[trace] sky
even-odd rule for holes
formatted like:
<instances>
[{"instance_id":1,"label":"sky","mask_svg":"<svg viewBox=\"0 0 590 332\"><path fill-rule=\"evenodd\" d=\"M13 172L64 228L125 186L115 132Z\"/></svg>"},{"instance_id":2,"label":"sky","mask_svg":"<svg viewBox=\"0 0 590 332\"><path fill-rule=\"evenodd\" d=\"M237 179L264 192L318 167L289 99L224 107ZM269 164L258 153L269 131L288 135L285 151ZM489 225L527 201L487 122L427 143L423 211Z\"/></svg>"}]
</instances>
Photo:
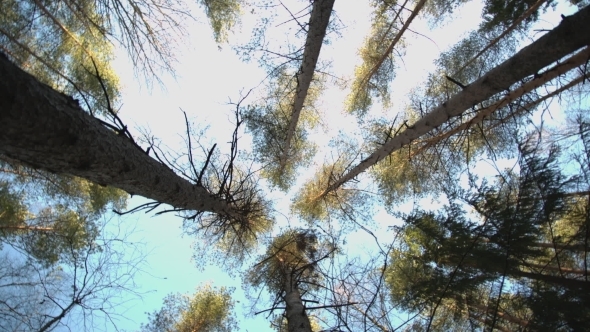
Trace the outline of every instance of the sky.
<instances>
[{"instance_id":1,"label":"sky","mask_svg":"<svg viewBox=\"0 0 590 332\"><path fill-rule=\"evenodd\" d=\"M227 103L239 100L241 94L258 85L266 75L255 63L242 63L229 45L215 45L206 17L197 8L193 8L197 21L187 26L188 35L179 42L175 78L163 74L163 87L155 85L151 90L134 75L134 70L123 50L117 50L117 59L114 64L122 83L122 106L119 115L138 137L140 131L148 131L173 151L182 151L185 147L183 140L185 127L182 109L197 129L208 128L204 144L210 147L215 141L221 145L228 141L233 128L231 123L233 107ZM265 315L246 317L248 309L243 306L246 302L239 279L233 279L220 269L193 260L193 238L183 234L181 218L171 214L157 215L140 212L122 217L121 225L133 231L127 241L143 244L147 255L141 270L135 276L136 291L142 294L141 298L124 298L124 303L117 312L121 316L117 323L120 331L136 331L147 318L145 313L160 309L164 295L177 292L191 294L199 284L210 283L215 286L235 287L236 313L241 331L271 331ZM412 29L426 35L429 39L409 33L407 51L392 88L394 107L402 107L410 88L422 82L434 67L432 62L438 54L460 39L468 29L475 27L480 22L481 2L471 1L456 11L446 23L431 30L425 21L419 20L412 24ZM328 71L336 75L351 77L355 64L359 62L357 51L369 29L371 9L362 1L336 1L334 10L343 26L338 35L329 34L330 44L323 46L320 61L332 61ZM356 131L356 121L343 115L342 104L347 91L332 87L325 93L321 102L327 128L309 137L323 147L339 131ZM362 250L363 246L373 241L366 233L358 232L349 237L348 245L351 252ZM243 41L249 37L250 29L254 22L245 17L236 34L230 37L230 42ZM284 195L276 191L268 194L276 201L275 209L289 212L288 201ZM375 219L383 229L398 222L382 210L378 210ZM306 6L306 1L285 1L286 6L295 11ZM143 197L132 197L127 207L132 208L146 202ZM327 157L321 148L314 161L319 164ZM248 149L250 138L245 134L238 143ZM284 225L288 221L284 218L278 218L277 223Z\"/></svg>"}]
</instances>

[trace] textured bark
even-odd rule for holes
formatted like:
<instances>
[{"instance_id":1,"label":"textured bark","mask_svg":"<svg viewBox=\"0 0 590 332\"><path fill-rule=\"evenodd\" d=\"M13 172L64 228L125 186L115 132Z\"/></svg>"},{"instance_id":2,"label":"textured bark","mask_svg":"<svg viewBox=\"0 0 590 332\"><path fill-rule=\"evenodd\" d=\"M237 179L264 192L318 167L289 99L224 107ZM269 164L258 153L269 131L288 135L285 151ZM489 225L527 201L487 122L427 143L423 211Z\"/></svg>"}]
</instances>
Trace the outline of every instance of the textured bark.
<instances>
[{"instance_id":1,"label":"textured bark","mask_svg":"<svg viewBox=\"0 0 590 332\"><path fill-rule=\"evenodd\" d=\"M288 324L288 332L311 332L311 325L303 304L300 293L292 279L290 274L285 277L285 288L286 296L285 294L286 311L285 311Z\"/></svg>"},{"instance_id":2,"label":"textured bark","mask_svg":"<svg viewBox=\"0 0 590 332\"><path fill-rule=\"evenodd\" d=\"M315 0L313 5L308 26L308 31L301 65L296 77L297 81L296 91L291 112L291 118L287 132L282 155L280 159L281 168L284 168L288 158L291 144L295 131L315 70L332 11L335 0Z\"/></svg>"},{"instance_id":3,"label":"textured bark","mask_svg":"<svg viewBox=\"0 0 590 332\"><path fill-rule=\"evenodd\" d=\"M496 111L508 105L515 100L532 91L555 78L585 63L590 56L590 48L586 48L561 64L554 67L516 89L512 91L499 101L485 108L478 110L478 113L470 120L444 133L430 139L410 156L410 159L446 139L479 123ZM502 120L502 122L534 107L540 103L563 92L584 81L586 77L583 74L566 85L540 98L517 109Z\"/></svg>"},{"instance_id":4,"label":"textured bark","mask_svg":"<svg viewBox=\"0 0 590 332\"><path fill-rule=\"evenodd\" d=\"M508 90L512 85L525 78L534 74L553 63L583 47L590 44L590 17L590 5L574 14L564 18L558 26L496 67L433 110L404 131L391 139L327 188L320 197L334 190L385 158L390 154L408 144L454 117L461 115L466 110L498 93Z\"/></svg>"},{"instance_id":5,"label":"textured bark","mask_svg":"<svg viewBox=\"0 0 590 332\"><path fill-rule=\"evenodd\" d=\"M0 153L36 168L40 168L56 173L64 173L76 176L104 185L108 185L176 207L190 210L207 211L239 218L239 214L233 210L226 202L213 196L203 187L192 183L174 173L171 169L150 157L136 146L128 139L104 127L99 121L83 111L77 101L52 89L17 67L0 52Z\"/></svg>"}]
</instances>

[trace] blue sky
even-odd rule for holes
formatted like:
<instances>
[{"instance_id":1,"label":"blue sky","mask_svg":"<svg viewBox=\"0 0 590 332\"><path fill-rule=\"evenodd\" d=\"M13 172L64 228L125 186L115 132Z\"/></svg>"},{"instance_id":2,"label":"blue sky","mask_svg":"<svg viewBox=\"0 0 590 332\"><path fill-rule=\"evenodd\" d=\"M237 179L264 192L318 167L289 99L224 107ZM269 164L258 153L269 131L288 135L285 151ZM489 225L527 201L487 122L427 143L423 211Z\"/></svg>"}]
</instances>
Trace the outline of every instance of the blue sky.
<instances>
[{"instance_id":1,"label":"blue sky","mask_svg":"<svg viewBox=\"0 0 590 332\"><path fill-rule=\"evenodd\" d=\"M155 85L151 91L135 77L129 61L123 52L119 50L115 68L120 76L123 89L120 116L131 128L148 130L174 152L184 149L183 138L185 131L182 108L200 129L209 126L206 140L223 144L227 142L233 129L230 120L233 107L226 104L231 100L236 101L240 96L240 90L245 91L259 84L266 74L255 63L243 64L228 45L223 45L221 51L214 42L206 18L197 8L194 12L199 21L187 26L189 35L179 43L178 63L175 67L177 77L163 76L165 89ZM120 330L135 331L147 317L144 313L160 309L164 296L171 292L192 293L198 285L209 282L216 286L235 287L236 313L242 331L270 331L269 324L262 314L254 319L245 317L247 309L242 306L246 302L239 279L233 279L216 267L196 268L204 264L193 260L193 237L183 236L181 218L168 214L156 216L140 212L123 218L122 224L136 229L129 240L144 243L148 255L142 271L137 273L135 280L143 297L127 300L118 313L126 317L117 323ZM447 23L432 30L422 21L414 22L411 28L427 35L431 40L409 34L407 52L392 89L395 107L402 107L409 89L422 81L433 67L432 61L440 52L459 39L465 31L479 23L480 3L474 0L458 10ZM350 76L358 60L357 51L369 27L370 10L363 1L336 1L335 10L345 27L340 36L331 35L331 43L322 49L321 59L332 60L330 71L337 75ZM327 91L322 102L327 125L338 124L310 137L322 145L339 130L356 130L354 120L342 121L342 102L347 91L332 87ZM349 252L360 251L363 245L372 242L365 233L349 236ZM288 213L289 197L275 191L269 196L278 201L277 209ZM245 20L238 35L230 37L230 43L248 38L252 22ZM396 221L381 210L374 218L383 229ZM305 6L300 0L284 3L295 11ZM145 203L146 199L135 197L129 201L129 208ZM248 147L249 137L243 136L239 144L243 147ZM325 156L320 148L316 162L320 164ZM284 218L278 218L276 222L285 224Z\"/></svg>"},{"instance_id":2,"label":"blue sky","mask_svg":"<svg viewBox=\"0 0 590 332\"><path fill-rule=\"evenodd\" d=\"M204 16L198 14L199 22L188 28L190 35L187 41L183 43L176 68L178 78L164 77L165 91L156 85L151 92L136 79L124 53L118 57L117 68L123 87L121 116L131 127L148 129L172 149L183 149L184 121L180 107L200 126L210 126L208 132L212 142L226 142L232 129L229 121L233 108L225 104L231 99L238 100L240 91L256 86L266 75L255 63L245 64L240 61L230 47L224 45L221 52L213 41L211 31ZM157 216L141 212L128 217L131 223L136 223L137 233L131 238L144 242L149 252L144 273L137 273L136 282L145 293L140 300L127 303L128 308L123 315L133 321L120 321L119 328L131 331L147 318L144 312L157 310L161 306L163 297L170 292L191 293L201 283L211 282L214 286L227 286L236 288L234 299L240 301L235 307L241 331L271 331L265 316L260 314L256 319L245 319L242 305L245 301L239 280L231 278L217 267L208 267L202 272L196 266L202 263L192 260L193 250L191 246L194 240L188 236L183 236L181 218L170 214ZM335 8L340 19L348 25L339 38L332 35L332 44L322 49L322 59L334 58L332 72L351 75L357 60L357 50L369 28L370 8L357 2L337 2ZM398 83L403 82L397 89L410 87L421 81L432 67L431 62L434 56L450 42L441 40L448 30L457 30L452 24L428 35L436 44L424 38L416 38L411 41L413 47L408 49L408 55L404 60L407 67L398 72ZM355 121L339 122L341 104L347 90L331 89L330 96L323 101L328 123L349 124L355 127ZM349 246L360 249L362 244L373 242L362 231L349 239ZM130 208L146 201L138 197L130 200ZM376 220L392 219L382 211ZM246 21L243 25L243 36L248 37L249 33ZM324 139L331 136L320 134L315 139ZM247 146L247 137L239 143ZM478 6L468 5L467 12ZM301 2L297 2L293 8L302 7ZM347 129L339 126L329 130ZM289 211L286 203L282 211Z\"/></svg>"}]
</instances>

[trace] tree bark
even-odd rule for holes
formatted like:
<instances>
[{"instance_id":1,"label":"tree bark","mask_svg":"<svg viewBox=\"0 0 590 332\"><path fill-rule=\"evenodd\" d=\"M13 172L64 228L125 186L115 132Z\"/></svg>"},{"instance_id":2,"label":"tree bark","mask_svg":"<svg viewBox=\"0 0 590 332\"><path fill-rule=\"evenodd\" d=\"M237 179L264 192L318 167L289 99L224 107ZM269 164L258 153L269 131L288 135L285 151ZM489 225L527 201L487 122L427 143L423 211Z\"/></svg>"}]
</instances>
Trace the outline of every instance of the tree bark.
<instances>
[{"instance_id":1,"label":"tree bark","mask_svg":"<svg viewBox=\"0 0 590 332\"><path fill-rule=\"evenodd\" d=\"M53 232L55 228L51 227L47 227L31 226L26 225L22 226L0 226L0 231L3 230L11 230L16 231L21 230L34 231L49 232Z\"/></svg>"},{"instance_id":2,"label":"tree bark","mask_svg":"<svg viewBox=\"0 0 590 332\"><path fill-rule=\"evenodd\" d=\"M285 294L286 311L285 311L288 324L288 332L311 332L311 325L308 317L305 312L305 308L302 301L301 296L297 287L293 281L292 276L289 274L285 276L285 288L286 296Z\"/></svg>"},{"instance_id":3,"label":"tree bark","mask_svg":"<svg viewBox=\"0 0 590 332\"><path fill-rule=\"evenodd\" d=\"M497 37L491 41L481 50L473 57L469 60L460 68L452 75L455 76L465 69L469 65L497 43L508 34L511 32L527 18L531 16L542 4L546 2L546 0L539 0L532 6L516 20L514 21L512 25L507 28Z\"/></svg>"},{"instance_id":4,"label":"tree bark","mask_svg":"<svg viewBox=\"0 0 590 332\"><path fill-rule=\"evenodd\" d=\"M589 271L564 267L550 266L545 265L547 264L541 264L525 262L524 266L531 268L537 269L543 271L547 271L558 272L561 274L566 273L579 275L583 276L588 274Z\"/></svg>"},{"instance_id":5,"label":"tree bark","mask_svg":"<svg viewBox=\"0 0 590 332\"><path fill-rule=\"evenodd\" d=\"M508 90L515 83L538 72L538 71L583 47L590 44L590 34L583 31L590 31L590 5L570 16L564 18L558 26L496 67L452 97L448 101L441 104L404 131L391 139L332 184L322 193L321 198L385 158L390 154L406 145L444 123L453 117L461 115L464 111L500 92Z\"/></svg>"},{"instance_id":6,"label":"tree bark","mask_svg":"<svg viewBox=\"0 0 590 332\"><path fill-rule=\"evenodd\" d=\"M8 60L5 55L0 53L0 153L33 167L47 170L54 173L65 173L80 177L102 185L107 185L119 188L131 194L137 194L175 207L189 210L208 211L235 218L241 217L227 202L210 194L206 188L190 182L174 173L170 168L150 157L127 138L105 127L96 119L83 111L76 100L52 89L19 68Z\"/></svg>"},{"instance_id":7,"label":"tree bark","mask_svg":"<svg viewBox=\"0 0 590 332\"><path fill-rule=\"evenodd\" d=\"M478 110L478 112L474 117L458 126L444 133L430 139L422 146L411 155L410 159L446 139L458 133L484 121L484 119L493 113L509 104L518 98L536 89L540 86L569 71L585 63L590 55L590 48L586 48L585 50L577 54L569 59L564 63L554 67L531 81L510 92L508 95L492 105L482 109ZM545 100L573 87L586 79L583 74L566 85L542 97L519 108L501 120L502 122L534 107Z\"/></svg>"},{"instance_id":8,"label":"tree bark","mask_svg":"<svg viewBox=\"0 0 590 332\"><path fill-rule=\"evenodd\" d=\"M561 277L557 276L547 275L539 273L527 272L516 269L509 269L508 274L517 277L522 277L534 280L545 282L549 284L559 285L574 291L590 291L590 283L582 280L566 278Z\"/></svg>"},{"instance_id":9,"label":"tree bark","mask_svg":"<svg viewBox=\"0 0 590 332\"><path fill-rule=\"evenodd\" d=\"M291 117L288 129L286 134L285 145L279 161L283 170L287 162L292 141L295 131L315 70L332 11L335 0L315 0L313 5L308 26L308 31L301 66L296 76L297 82L296 91L291 112Z\"/></svg>"},{"instance_id":10,"label":"tree bark","mask_svg":"<svg viewBox=\"0 0 590 332\"><path fill-rule=\"evenodd\" d=\"M571 244L549 243L543 243L539 242L532 245L535 247L543 248L556 249L563 250L576 251L583 252L587 251L586 245L584 244Z\"/></svg>"},{"instance_id":11,"label":"tree bark","mask_svg":"<svg viewBox=\"0 0 590 332\"><path fill-rule=\"evenodd\" d=\"M58 322L65 317L68 312L77 304L76 301L72 301L66 308L62 309L62 310L58 316L53 317L39 329L39 332L43 332L47 331L51 328Z\"/></svg>"},{"instance_id":12,"label":"tree bark","mask_svg":"<svg viewBox=\"0 0 590 332\"><path fill-rule=\"evenodd\" d=\"M534 272L522 271L517 267L511 266L506 272L503 267L486 264L484 261L480 260L475 257L462 259L461 266L476 269L485 273L494 273L500 275L506 273L507 276L517 279L520 278L525 278L545 282L549 284L559 285L574 290L590 290L590 282L578 279L567 278L559 276L550 275ZM443 264L449 266L457 266L458 262L457 258L447 258L440 262ZM564 267L561 272L568 273L578 274L579 270L575 270L567 271ZM545 266L527 263L526 263L522 265L541 268ZM549 267L545 270L554 270Z\"/></svg>"}]
</instances>

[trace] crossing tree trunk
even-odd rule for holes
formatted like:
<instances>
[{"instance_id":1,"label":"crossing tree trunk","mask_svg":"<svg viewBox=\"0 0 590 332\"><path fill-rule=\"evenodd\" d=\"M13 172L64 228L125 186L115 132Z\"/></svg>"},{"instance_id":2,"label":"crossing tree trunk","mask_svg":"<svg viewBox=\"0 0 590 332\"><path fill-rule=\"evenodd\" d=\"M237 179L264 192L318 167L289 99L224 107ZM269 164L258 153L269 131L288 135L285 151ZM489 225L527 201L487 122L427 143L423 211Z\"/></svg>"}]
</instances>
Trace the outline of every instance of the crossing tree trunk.
<instances>
[{"instance_id":1,"label":"crossing tree trunk","mask_svg":"<svg viewBox=\"0 0 590 332\"><path fill-rule=\"evenodd\" d=\"M530 76L566 56L590 44L590 35L584 31L590 31L590 5L572 15L564 18L558 26L496 67L474 82L468 85L461 91L437 107L404 131L392 138L341 177L329 185L319 197L323 197L357 176L389 155L441 125L453 117L459 116L468 109L501 92L506 91L514 84L525 78Z\"/></svg>"}]
</instances>

